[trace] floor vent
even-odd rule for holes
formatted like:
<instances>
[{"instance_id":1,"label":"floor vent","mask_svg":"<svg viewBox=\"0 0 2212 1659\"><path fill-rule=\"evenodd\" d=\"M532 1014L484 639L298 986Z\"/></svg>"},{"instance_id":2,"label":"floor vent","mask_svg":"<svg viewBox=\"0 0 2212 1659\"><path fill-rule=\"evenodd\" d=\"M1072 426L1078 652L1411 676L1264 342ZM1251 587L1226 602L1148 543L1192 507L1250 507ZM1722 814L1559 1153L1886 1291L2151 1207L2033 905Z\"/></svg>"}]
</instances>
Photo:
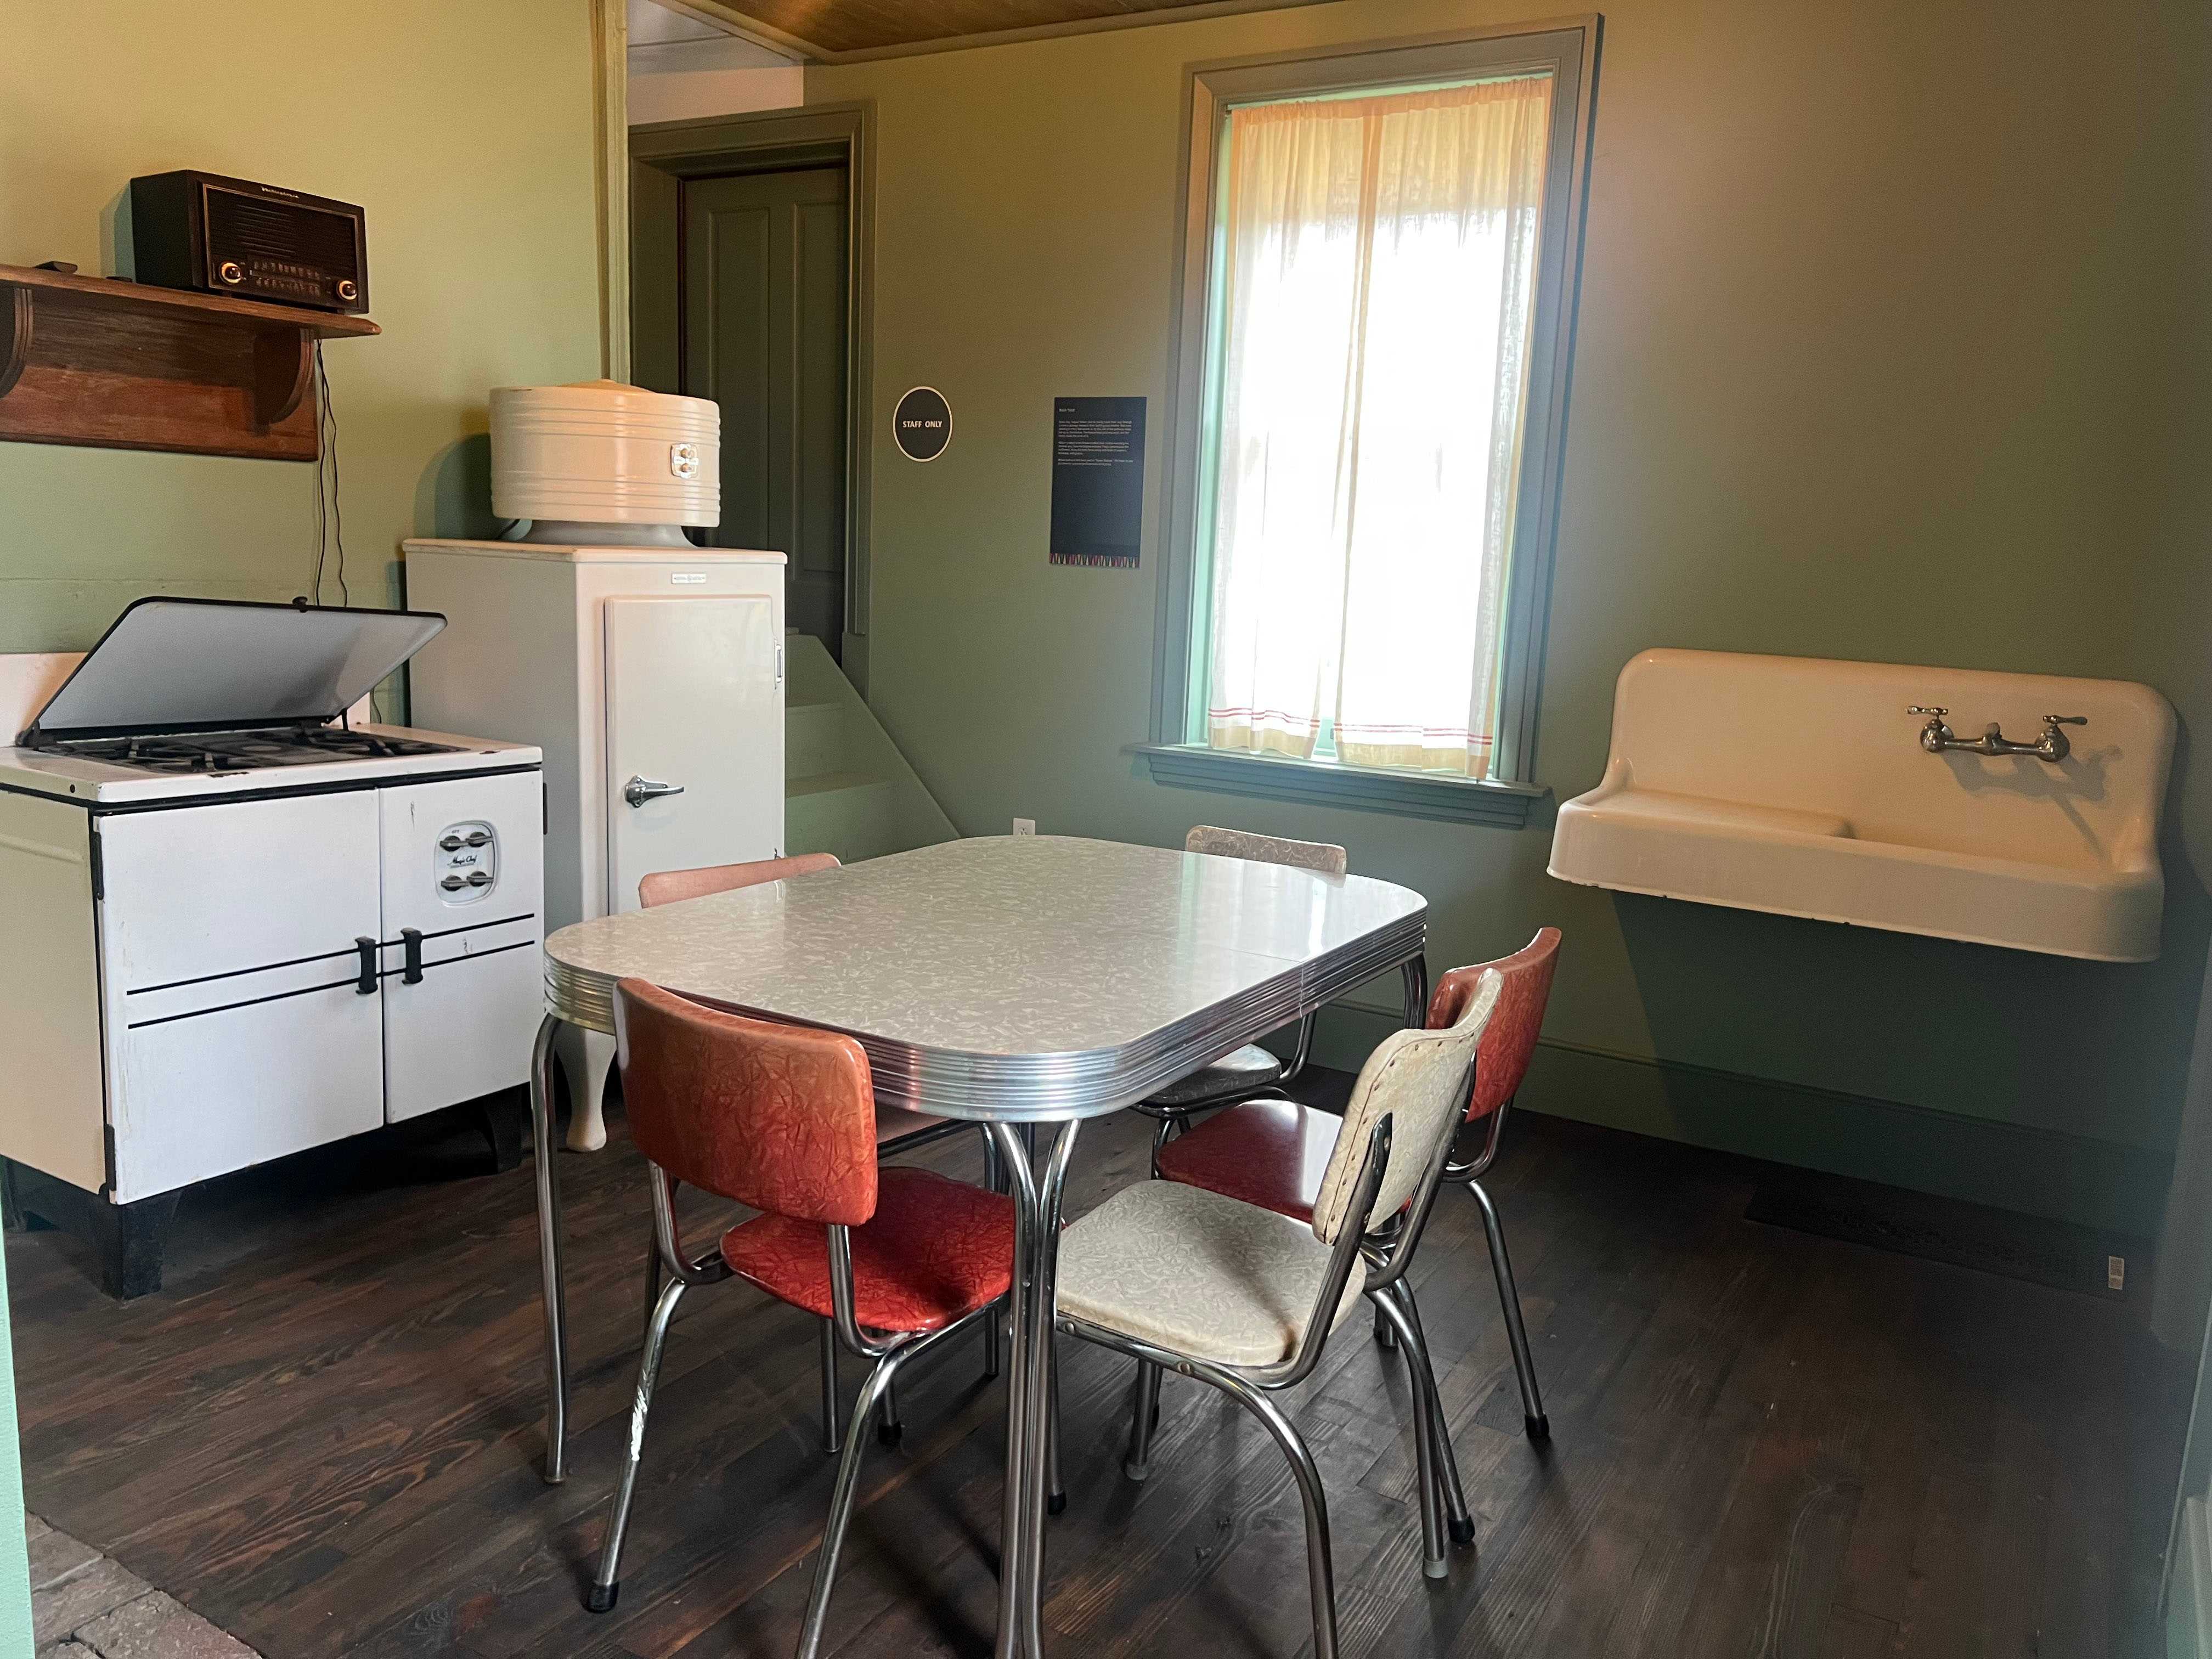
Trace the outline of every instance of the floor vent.
<instances>
[{"instance_id":1,"label":"floor vent","mask_svg":"<svg viewBox=\"0 0 2212 1659\"><path fill-rule=\"evenodd\" d=\"M2150 1248L2145 1240L1908 1190L1812 1171L1777 1170L1759 1183L1745 1214L1749 1220L2117 1301L2143 1289Z\"/></svg>"}]
</instances>

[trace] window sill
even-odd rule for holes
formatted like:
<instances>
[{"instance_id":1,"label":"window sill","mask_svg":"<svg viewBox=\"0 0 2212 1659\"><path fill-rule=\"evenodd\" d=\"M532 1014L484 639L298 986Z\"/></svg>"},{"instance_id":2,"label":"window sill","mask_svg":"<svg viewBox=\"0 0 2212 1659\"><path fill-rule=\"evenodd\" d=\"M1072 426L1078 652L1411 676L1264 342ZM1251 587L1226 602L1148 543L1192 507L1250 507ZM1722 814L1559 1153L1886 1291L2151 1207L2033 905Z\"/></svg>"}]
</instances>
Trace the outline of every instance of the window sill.
<instances>
[{"instance_id":1,"label":"window sill","mask_svg":"<svg viewBox=\"0 0 2212 1659\"><path fill-rule=\"evenodd\" d=\"M1322 803L1445 822L1480 823L1514 829L1524 827L1534 805L1550 793L1543 786L1349 767L1326 761L1303 761L1213 750L1202 744L1139 744L1134 747L1157 784L1227 793Z\"/></svg>"}]
</instances>

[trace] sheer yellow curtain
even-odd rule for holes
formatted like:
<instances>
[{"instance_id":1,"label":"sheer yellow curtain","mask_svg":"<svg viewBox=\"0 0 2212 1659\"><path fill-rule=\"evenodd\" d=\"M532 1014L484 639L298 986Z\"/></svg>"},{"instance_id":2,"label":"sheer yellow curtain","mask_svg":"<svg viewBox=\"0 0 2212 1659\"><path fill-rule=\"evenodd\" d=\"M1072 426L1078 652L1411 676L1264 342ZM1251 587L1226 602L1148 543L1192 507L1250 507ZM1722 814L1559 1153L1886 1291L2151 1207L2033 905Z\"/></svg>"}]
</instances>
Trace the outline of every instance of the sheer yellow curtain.
<instances>
[{"instance_id":1,"label":"sheer yellow curtain","mask_svg":"<svg viewBox=\"0 0 2212 1659\"><path fill-rule=\"evenodd\" d=\"M1310 757L1329 720L1340 757L1352 764L1419 767L1480 775L1489 767L1507 555L1510 546L1552 88L1549 76L1531 76L1430 92L1259 106L1233 111L1228 125L1226 309L1215 500L1208 738L1212 746Z\"/></svg>"}]
</instances>

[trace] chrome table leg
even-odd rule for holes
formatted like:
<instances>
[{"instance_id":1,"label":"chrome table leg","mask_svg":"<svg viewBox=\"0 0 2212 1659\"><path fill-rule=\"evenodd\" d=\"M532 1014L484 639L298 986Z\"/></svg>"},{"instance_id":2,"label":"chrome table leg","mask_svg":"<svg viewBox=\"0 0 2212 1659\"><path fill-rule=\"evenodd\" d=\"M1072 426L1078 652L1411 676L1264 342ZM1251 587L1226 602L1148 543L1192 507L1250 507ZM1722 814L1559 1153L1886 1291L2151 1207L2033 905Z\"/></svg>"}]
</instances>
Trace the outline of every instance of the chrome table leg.
<instances>
[{"instance_id":1,"label":"chrome table leg","mask_svg":"<svg viewBox=\"0 0 2212 1659\"><path fill-rule=\"evenodd\" d=\"M1426 1023L1429 998L1429 976L1425 955L1416 955L1401 965L1404 982L1406 1025L1410 1028L1423 1028Z\"/></svg>"},{"instance_id":2,"label":"chrome table leg","mask_svg":"<svg viewBox=\"0 0 2212 1659\"><path fill-rule=\"evenodd\" d=\"M1029 1507L1023 1473L1027 1462L1026 1378L1029 1366L1031 1309L1027 1286L1034 1272L1037 1229L1036 1184L1030 1174L1024 1142L1015 1125L995 1123L992 1131L1016 1208L1007 1364L1007 1440L1004 1473L996 1659L1024 1659L1022 1542L1028 1523Z\"/></svg>"},{"instance_id":3,"label":"chrome table leg","mask_svg":"<svg viewBox=\"0 0 2212 1659\"><path fill-rule=\"evenodd\" d=\"M562 1022L550 1012L542 1021L532 1048L530 1099L532 1123L548 1388L546 1482L556 1485L565 1480L565 1431L568 1399L565 1297L559 1188L552 1122L554 1046Z\"/></svg>"},{"instance_id":4,"label":"chrome table leg","mask_svg":"<svg viewBox=\"0 0 2212 1659\"><path fill-rule=\"evenodd\" d=\"M1011 1172L1016 1205L1015 1262L1007 1465L1001 1557L998 1659L1042 1659L1042 1600L1052 1392L1051 1358L1061 1212L1066 1176L1079 1125L1069 1121L1054 1126L1042 1171L1018 1154L1024 1142L1012 1125L994 1126Z\"/></svg>"}]
</instances>

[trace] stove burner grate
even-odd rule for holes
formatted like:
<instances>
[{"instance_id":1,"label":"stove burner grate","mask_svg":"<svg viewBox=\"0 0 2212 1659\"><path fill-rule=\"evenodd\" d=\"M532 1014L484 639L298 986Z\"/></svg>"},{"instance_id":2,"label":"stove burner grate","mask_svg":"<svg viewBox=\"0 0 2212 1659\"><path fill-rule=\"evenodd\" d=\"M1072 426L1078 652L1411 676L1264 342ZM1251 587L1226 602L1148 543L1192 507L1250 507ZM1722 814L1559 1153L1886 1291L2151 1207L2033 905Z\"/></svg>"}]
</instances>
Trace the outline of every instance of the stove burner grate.
<instances>
[{"instance_id":1,"label":"stove burner grate","mask_svg":"<svg viewBox=\"0 0 2212 1659\"><path fill-rule=\"evenodd\" d=\"M461 752L457 747L343 727L295 726L290 727L187 735L146 734L52 741L38 745L46 752L167 775L217 774L340 761L402 758Z\"/></svg>"}]
</instances>

